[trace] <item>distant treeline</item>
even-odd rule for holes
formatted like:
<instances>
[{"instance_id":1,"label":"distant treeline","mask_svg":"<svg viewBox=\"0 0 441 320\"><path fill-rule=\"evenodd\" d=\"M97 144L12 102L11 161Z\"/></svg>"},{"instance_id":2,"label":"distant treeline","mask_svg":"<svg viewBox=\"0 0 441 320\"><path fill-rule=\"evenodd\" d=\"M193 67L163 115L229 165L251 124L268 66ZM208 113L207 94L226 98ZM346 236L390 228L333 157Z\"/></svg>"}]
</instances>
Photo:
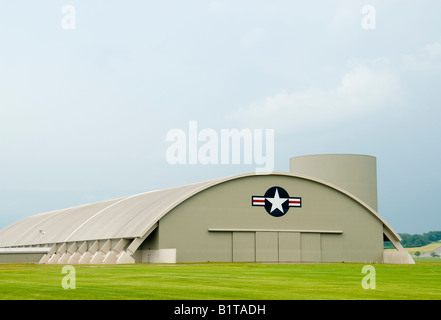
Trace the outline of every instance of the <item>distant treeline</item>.
<instances>
[{"instance_id":1,"label":"distant treeline","mask_svg":"<svg viewBox=\"0 0 441 320\"><path fill-rule=\"evenodd\" d=\"M441 240L441 231L429 231L431 232L421 234L417 234L399 233L400 237L402 238L402 242L401 243L403 247L418 247L426 245L430 243L435 242Z\"/></svg>"}]
</instances>

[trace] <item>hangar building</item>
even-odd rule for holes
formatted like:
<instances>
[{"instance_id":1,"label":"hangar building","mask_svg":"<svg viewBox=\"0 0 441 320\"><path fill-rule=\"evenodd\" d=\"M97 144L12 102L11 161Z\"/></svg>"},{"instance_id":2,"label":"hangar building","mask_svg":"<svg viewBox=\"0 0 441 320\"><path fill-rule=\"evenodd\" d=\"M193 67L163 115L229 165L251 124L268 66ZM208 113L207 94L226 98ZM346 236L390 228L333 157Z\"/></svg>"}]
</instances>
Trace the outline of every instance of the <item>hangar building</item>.
<instances>
[{"instance_id":1,"label":"hangar building","mask_svg":"<svg viewBox=\"0 0 441 320\"><path fill-rule=\"evenodd\" d=\"M0 231L0 262L36 262L50 264L170 263L191 262L279 262L312 263L335 262L390 263L412 264L413 260L400 244L400 237L377 212L377 185L376 158L369 155L330 154L294 157L290 159L290 172L262 174L251 173L232 176L158 191L154 191L30 216L7 227ZM397 250L384 251L384 241L391 241Z\"/></svg>"}]
</instances>

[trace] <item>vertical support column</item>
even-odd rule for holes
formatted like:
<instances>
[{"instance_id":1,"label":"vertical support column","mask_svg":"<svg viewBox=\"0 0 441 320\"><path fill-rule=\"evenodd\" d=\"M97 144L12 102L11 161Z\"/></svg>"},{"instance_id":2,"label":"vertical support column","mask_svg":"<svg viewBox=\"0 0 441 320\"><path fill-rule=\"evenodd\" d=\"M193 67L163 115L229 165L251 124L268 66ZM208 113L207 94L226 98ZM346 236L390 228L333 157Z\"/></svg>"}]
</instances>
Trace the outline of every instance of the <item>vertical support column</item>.
<instances>
[{"instance_id":1,"label":"vertical support column","mask_svg":"<svg viewBox=\"0 0 441 320\"><path fill-rule=\"evenodd\" d=\"M105 256L110 249L111 247L111 240L107 240L103 245L93 256L90 262L92 264L102 264Z\"/></svg>"},{"instance_id":2,"label":"vertical support column","mask_svg":"<svg viewBox=\"0 0 441 320\"><path fill-rule=\"evenodd\" d=\"M57 252L51 256L49 260L46 262L49 264L58 264L58 262L62 255L66 252L67 248L67 247L66 243L62 243L58 248Z\"/></svg>"},{"instance_id":3,"label":"vertical support column","mask_svg":"<svg viewBox=\"0 0 441 320\"><path fill-rule=\"evenodd\" d=\"M49 259L50 261L51 256L55 254L57 249L57 245L55 244L53 244L50 250L40 259L39 264L48 264Z\"/></svg>"},{"instance_id":4,"label":"vertical support column","mask_svg":"<svg viewBox=\"0 0 441 320\"><path fill-rule=\"evenodd\" d=\"M68 261L68 264L79 264L79 262L82 256L87 250L87 241L84 241L78 248L75 252L74 251Z\"/></svg>"},{"instance_id":5,"label":"vertical support column","mask_svg":"<svg viewBox=\"0 0 441 320\"><path fill-rule=\"evenodd\" d=\"M117 263L118 258L118 254L123 250L128 243L128 240L126 239L120 239L116 244L113 249L108 252L105 256L103 260L103 263L106 264L113 264Z\"/></svg>"},{"instance_id":6,"label":"vertical support column","mask_svg":"<svg viewBox=\"0 0 441 320\"><path fill-rule=\"evenodd\" d=\"M90 262L94 254L97 252L98 248L98 241L94 241L92 245L89 248L81 257L78 262L80 264L89 264L92 262Z\"/></svg>"}]
</instances>

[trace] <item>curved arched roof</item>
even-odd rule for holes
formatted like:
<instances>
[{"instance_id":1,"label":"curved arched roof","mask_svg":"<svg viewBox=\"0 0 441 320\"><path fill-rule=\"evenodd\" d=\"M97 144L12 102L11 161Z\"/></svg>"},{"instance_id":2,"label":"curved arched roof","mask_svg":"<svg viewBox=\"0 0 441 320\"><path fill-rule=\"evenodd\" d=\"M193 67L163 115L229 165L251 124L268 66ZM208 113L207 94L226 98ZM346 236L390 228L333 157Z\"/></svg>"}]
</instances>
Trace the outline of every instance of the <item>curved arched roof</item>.
<instances>
[{"instance_id":1,"label":"curved arched roof","mask_svg":"<svg viewBox=\"0 0 441 320\"><path fill-rule=\"evenodd\" d=\"M172 188L104 201L35 215L21 220L0 231L0 247L6 247L26 245L44 244L105 239L134 238L142 238L150 228L172 209L187 199L200 192L215 185L232 180L262 174L249 173ZM308 180L325 185L338 191L358 202L382 222L384 226L398 241L402 240L398 234L380 217L378 213L357 197L338 187L314 178L286 173L271 173L271 175L286 176Z\"/></svg>"}]
</instances>

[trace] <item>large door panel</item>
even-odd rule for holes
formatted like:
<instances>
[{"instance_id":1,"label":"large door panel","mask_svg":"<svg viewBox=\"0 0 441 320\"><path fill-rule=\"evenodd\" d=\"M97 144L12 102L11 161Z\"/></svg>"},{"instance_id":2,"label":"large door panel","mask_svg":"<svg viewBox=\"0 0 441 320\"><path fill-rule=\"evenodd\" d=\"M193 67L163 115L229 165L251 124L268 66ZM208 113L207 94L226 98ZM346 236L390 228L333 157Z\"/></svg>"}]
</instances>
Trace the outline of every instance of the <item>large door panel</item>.
<instances>
[{"instance_id":1,"label":"large door panel","mask_svg":"<svg viewBox=\"0 0 441 320\"><path fill-rule=\"evenodd\" d=\"M301 233L301 262L321 262L321 235L318 233Z\"/></svg>"},{"instance_id":2,"label":"large door panel","mask_svg":"<svg viewBox=\"0 0 441 320\"><path fill-rule=\"evenodd\" d=\"M278 232L256 232L256 262L278 262Z\"/></svg>"},{"instance_id":3,"label":"large door panel","mask_svg":"<svg viewBox=\"0 0 441 320\"><path fill-rule=\"evenodd\" d=\"M255 232L233 232L233 262L255 262Z\"/></svg>"},{"instance_id":4,"label":"large door panel","mask_svg":"<svg viewBox=\"0 0 441 320\"><path fill-rule=\"evenodd\" d=\"M301 260L300 234L301 233L295 232L279 232L279 262L300 262Z\"/></svg>"}]
</instances>

